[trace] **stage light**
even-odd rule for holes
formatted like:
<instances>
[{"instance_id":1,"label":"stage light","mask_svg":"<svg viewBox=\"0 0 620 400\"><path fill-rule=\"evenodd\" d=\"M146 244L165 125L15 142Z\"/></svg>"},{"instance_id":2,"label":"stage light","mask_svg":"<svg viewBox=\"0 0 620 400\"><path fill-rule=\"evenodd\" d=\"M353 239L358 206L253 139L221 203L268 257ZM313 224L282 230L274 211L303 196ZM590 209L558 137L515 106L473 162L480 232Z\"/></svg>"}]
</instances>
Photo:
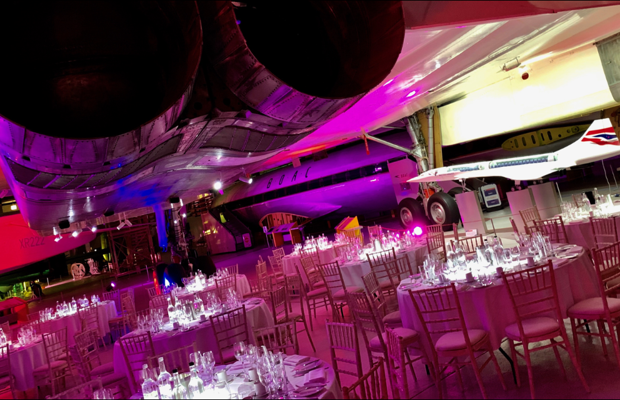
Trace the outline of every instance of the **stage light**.
<instances>
[{"instance_id":1,"label":"stage light","mask_svg":"<svg viewBox=\"0 0 620 400\"><path fill-rule=\"evenodd\" d=\"M116 286L116 283L112 281L110 284L112 287L113 288L117 287Z\"/></svg>"},{"instance_id":2,"label":"stage light","mask_svg":"<svg viewBox=\"0 0 620 400\"><path fill-rule=\"evenodd\" d=\"M219 180L218 180L214 183L213 188L218 191L222 189L222 182Z\"/></svg>"},{"instance_id":3,"label":"stage light","mask_svg":"<svg viewBox=\"0 0 620 400\"><path fill-rule=\"evenodd\" d=\"M187 216L186 213L183 213L182 216L184 218L188 217Z\"/></svg>"},{"instance_id":4,"label":"stage light","mask_svg":"<svg viewBox=\"0 0 620 400\"><path fill-rule=\"evenodd\" d=\"M420 226L416 226L413 231L414 235L419 236L421 236L423 232L422 228Z\"/></svg>"},{"instance_id":5,"label":"stage light","mask_svg":"<svg viewBox=\"0 0 620 400\"><path fill-rule=\"evenodd\" d=\"M248 184L252 184L253 180L253 178L248 178L244 176L240 176L239 179L240 181Z\"/></svg>"},{"instance_id":6,"label":"stage light","mask_svg":"<svg viewBox=\"0 0 620 400\"><path fill-rule=\"evenodd\" d=\"M125 222L121 222L117 227L117 230L120 230L126 225Z\"/></svg>"},{"instance_id":7,"label":"stage light","mask_svg":"<svg viewBox=\"0 0 620 400\"><path fill-rule=\"evenodd\" d=\"M10 206L10 210L13 211L17 210L17 206L18 205L14 204Z\"/></svg>"},{"instance_id":8,"label":"stage light","mask_svg":"<svg viewBox=\"0 0 620 400\"><path fill-rule=\"evenodd\" d=\"M80 233L76 230L77 231L73 231L72 234L73 237L77 237L79 234Z\"/></svg>"},{"instance_id":9,"label":"stage light","mask_svg":"<svg viewBox=\"0 0 620 400\"><path fill-rule=\"evenodd\" d=\"M128 227L134 226L133 225L130 220L127 220L126 218L125 223Z\"/></svg>"},{"instance_id":10,"label":"stage light","mask_svg":"<svg viewBox=\"0 0 620 400\"><path fill-rule=\"evenodd\" d=\"M62 238L62 236L59 232L58 237L54 238L55 242L59 242Z\"/></svg>"},{"instance_id":11,"label":"stage light","mask_svg":"<svg viewBox=\"0 0 620 400\"><path fill-rule=\"evenodd\" d=\"M97 226L92 226L91 228L91 232L95 233L97 230L98 229Z\"/></svg>"}]
</instances>

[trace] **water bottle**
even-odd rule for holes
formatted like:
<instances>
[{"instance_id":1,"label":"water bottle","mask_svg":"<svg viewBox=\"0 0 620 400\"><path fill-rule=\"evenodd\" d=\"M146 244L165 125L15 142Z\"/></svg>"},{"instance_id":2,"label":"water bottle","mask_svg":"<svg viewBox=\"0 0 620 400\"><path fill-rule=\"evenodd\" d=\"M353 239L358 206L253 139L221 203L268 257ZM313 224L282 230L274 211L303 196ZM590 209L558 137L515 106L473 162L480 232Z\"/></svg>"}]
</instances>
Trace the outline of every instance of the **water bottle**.
<instances>
[{"instance_id":1,"label":"water bottle","mask_svg":"<svg viewBox=\"0 0 620 400\"><path fill-rule=\"evenodd\" d=\"M142 376L144 380L142 384L142 393L144 399L159 399L158 385L152 378L152 374L147 364L143 364Z\"/></svg>"},{"instance_id":2,"label":"water bottle","mask_svg":"<svg viewBox=\"0 0 620 400\"><path fill-rule=\"evenodd\" d=\"M199 377L195 366L193 362L189 362L190 370L190 380L188 384L188 394L190 398L199 398L201 394L204 390L204 385L203 380Z\"/></svg>"},{"instance_id":3,"label":"water bottle","mask_svg":"<svg viewBox=\"0 0 620 400\"><path fill-rule=\"evenodd\" d=\"M172 304L171 296L167 298L168 304L167 311L168 313L169 321L172 325L176 320L176 313L175 308Z\"/></svg>"},{"instance_id":4,"label":"water bottle","mask_svg":"<svg viewBox=\"0 0 620 400\"><path fill-rule=\"evenodd\" d=\"M77 310L77 304L76 300L72 297L71 306L71 310L72 312L76 312Z\"/></svg>"},{"instance_id":5,"label":"water bottle","mask_svg":"<svg viewBox=\"0 0 620 400\"><path fill-rule=\"evenodd\" d=\"M173 371L173 380L174 384L173 395L174 399L189 399L189 398L187 390L181 381L177 370L175 368Z\"/></svg>"},{"instance_id":6,"label":"water bottle","mask_svg":"<svg viewBox=\"0 0 620 400\"><path fill-rule=\"evenodd\" d=\"M166 369L164 359L163 357L159 357L158 360L160 373L157 379L157 383L159 388L160 398L163 399L173 399L172 380L172 376Z\"/></svg>"}]
</instances>

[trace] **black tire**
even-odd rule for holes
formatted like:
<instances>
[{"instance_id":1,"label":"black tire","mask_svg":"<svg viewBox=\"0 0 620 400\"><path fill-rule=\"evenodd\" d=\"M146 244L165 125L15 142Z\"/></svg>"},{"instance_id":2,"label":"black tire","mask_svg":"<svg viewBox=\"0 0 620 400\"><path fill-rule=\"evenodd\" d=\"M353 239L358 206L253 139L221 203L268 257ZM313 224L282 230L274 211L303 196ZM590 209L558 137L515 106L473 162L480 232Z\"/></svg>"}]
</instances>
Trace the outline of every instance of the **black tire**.
<instances>
[{"instance_id":1,"label":"black tire","mask_svg":"<svg viewBox=\"0 0 620 400\"><path fill-rule=\"evenodd\" d=\"M448 194L444 192L439 192L432 195L429 199L427 204L428 210L427 214L431 224L449 225L443 228L446 230L452 230L451 224L460 222L460 213L455 200Z\"/></svg>"},{"instance_id":2,"label":"black tire","mask_svg":"<svg viewBox=\"0 0 620 400\"><path fill-rule=\"evenodd\" d=\"M458 194L462 194L464 192L462 187L454 187L448 191L448 193L451 197L456 198L454 197Z\"/></svg>"},{"instance_id":3,"label":"black tire","mask_svg":"<svg viewBox=\"0 0 620 400\"><path fill-rule=\"evenodd\" d=\"M402 227L407 230L412 229L416 226L425 226L429 223L425 215L424 208L422 204L416 200L411 198L405 198L400 202L398 210L398 214L400 222Z\"/></svg>"}]
</instances>

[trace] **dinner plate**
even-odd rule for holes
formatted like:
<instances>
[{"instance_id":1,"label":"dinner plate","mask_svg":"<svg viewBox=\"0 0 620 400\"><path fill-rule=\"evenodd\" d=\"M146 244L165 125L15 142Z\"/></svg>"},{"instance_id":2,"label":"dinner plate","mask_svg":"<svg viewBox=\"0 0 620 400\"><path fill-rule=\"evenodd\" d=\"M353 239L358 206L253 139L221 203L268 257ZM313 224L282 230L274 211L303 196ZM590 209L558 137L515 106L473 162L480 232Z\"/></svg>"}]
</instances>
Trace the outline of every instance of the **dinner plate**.
<instances>
[{"instance_id":1,"label":"dinner plate","mask_svg":"<svg viewBox=\"0 0 620 400\"><path fill-rule=\"evenodd\" d=\"M321 360L319 359L316 360L307 362L296 366L292 369L296 372L302 371L308 368L317 366L317 365L321 363Z\"/></svg>"},{"instance_id":2,"label":"dinner plate","mask_svg":"<svg viewBox=\"0 0 620 400\"><path fill-rule=\"evenodd\" d=\"M488 287L493 285L493 282L487 283L485 284L478 282L471 284L471 287L476 289Z\"/></svg>"}]
</instances>

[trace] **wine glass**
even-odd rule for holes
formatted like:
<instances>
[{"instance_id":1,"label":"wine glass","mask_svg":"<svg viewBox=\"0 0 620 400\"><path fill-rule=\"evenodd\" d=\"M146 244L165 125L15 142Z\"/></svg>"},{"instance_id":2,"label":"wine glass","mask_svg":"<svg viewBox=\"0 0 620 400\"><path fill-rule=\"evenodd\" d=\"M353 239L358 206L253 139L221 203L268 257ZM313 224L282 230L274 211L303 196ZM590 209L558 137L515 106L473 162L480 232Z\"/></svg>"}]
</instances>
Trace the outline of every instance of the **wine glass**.
<instances>
[{"instance_id":1,"label":"wine glass","mask_svg":"<svg viewBox=\"0 0 620 400\"><path fill-rule=\"evenodd\" d=\"M235 357L238 361L242 363L242 365L244 372L245 377L249 380L249 376L245 369L245 360L247 352L247 349L245 344L242 340L242 342L238 342L234 344L233 348Z\"/></svg>"}]
</instances>

